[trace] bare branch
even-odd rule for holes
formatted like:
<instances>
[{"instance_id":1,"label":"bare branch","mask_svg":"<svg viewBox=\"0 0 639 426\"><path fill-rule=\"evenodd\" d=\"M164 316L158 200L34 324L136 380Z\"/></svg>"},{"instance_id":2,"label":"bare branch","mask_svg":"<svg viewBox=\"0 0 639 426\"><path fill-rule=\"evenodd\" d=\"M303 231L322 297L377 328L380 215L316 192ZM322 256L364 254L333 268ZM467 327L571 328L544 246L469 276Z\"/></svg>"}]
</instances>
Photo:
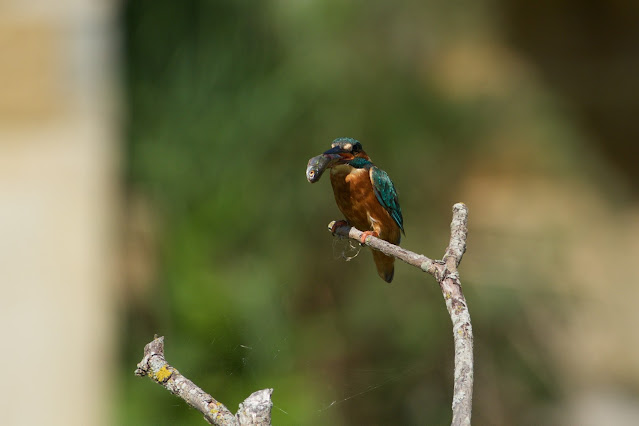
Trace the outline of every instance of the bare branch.
<instances>
[{"instance_id":1,"label":"bare branch","mask_svg":"<svg viewBox=\"0 0 639 426\"><path fill-rule=\"evenodd\" d=\"M415 253L372 236L368 236L365 241L365 245L417 267L433 276L439 283L453 326L455 354L454 389L452 408L453 413L452 426L470 425L472 408L473 376L473 337L471 321L466 301L463 293L457 268L466 249L468 209L463 203L458 203L453 206L453 218L451 224L451 235L449 244L442 260L434 260L420 254ZM359 242L363 233L354 227L342 226L334 230L334 234L350 238ZM331 230L335 222L331 222L328 229Z\"/></svg>"},{"instance_id":2,"label":"bare branch","mask_svg":"<svg viewBox=\"0 0 639 426\"><path fill-rule=\"evenodd\" d=\"M468 213L467 207L462 203L458 203L453 206L453 218L451 224L451 236L449 244L443 259L445 263L449 257L455 258L455 267L459 265L466 250L466 244L468 231L467 227Z\"/></svg>"},{"instance_id":3,"label":"bare branch","mask_svg":"<svg viewBox=\"0 0 639 426\"><path fill-rule=\"evenodd\" d=\"M262 426L263 425L271 425L271 416L272 402L270 397L274 389L265 389L252 393L240 406L236 416L240 425Z\"/></svg>"},{"instance_id":4,"label":"bare branch","mask_svg":"<svg viewBox=\"0 0 639 426\"><path fill-rule=\"evenodd\" d=\"M453 413L452 426L470 425L472 409L473 377L473 338L471 321L467 305L463 293L457 268L466 249L468 209L463 203L458 203L453 206L453 215L450 241L442 260L434 260L372 236L366 238L365 245L397 258L432 275L439 283L453 326L455 353L454 392L452 407ZM143 358L134 373L139 376L148 375L152 380L161 385L202 413L206 421L216 426L266 426L271 424L271 413L272 403L270 397L273 389L266 389L255 392L241 404L238 412L235 416L222 404L205 392L167 363L164 357L164 337L157 337L145 346ZM354 239L359 242L363 232L347 225L335 229L334 234ZM330 231L334 222L328 225Z\"/></svg>"},{"instance_id":5,"label":"bare branch","mask_svg":"<svg viewBox=\"0 0 639 426\"><path fill-rule=\"evenodd\" d=\"M252 393L241 405L236 417L226 407L181 374L164 359L164 337L155 337L153 341L146 345L144 349L144 356L134 373L139 376L148 376L155 382L161 385L177 396L181 398L194 408L201 412L208 423L218 426L242 426L246 425L259 426L267 426L271 424L271 413L272 403L270 397L273 389L265 389Z\"/></svg>"}]
</instances>

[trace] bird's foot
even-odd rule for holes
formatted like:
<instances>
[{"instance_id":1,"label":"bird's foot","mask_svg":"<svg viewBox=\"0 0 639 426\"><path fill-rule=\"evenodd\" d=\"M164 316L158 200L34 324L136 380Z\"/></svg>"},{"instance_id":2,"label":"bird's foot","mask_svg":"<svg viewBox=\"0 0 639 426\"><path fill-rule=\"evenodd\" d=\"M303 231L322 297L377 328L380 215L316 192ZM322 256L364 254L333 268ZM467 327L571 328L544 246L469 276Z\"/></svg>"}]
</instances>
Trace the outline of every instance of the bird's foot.
<instances>
[{"instance_id":1,"label":"bird's foot","mask_svg":"<svg viewBox=\"0 0 639 426\"><path fill-rule=\"evenodd\" d=\"M328 226L331 233L334 234L337 229L343 226L347 226L349 225L347 221L343 220L339 220L337 221L332 221Z\"/></svg>"},{"instance_id":2,"label":"bird's foot","mask_svg":"<svg viewBox=\"0 0 639 426\"><path fill-rule=\"evenodd\" d=\"M363 246L364 245L368 236L373 236L379 238L379 234L375 231L365 231L362 234L361 238L360 236L360 242Z\"/></svg>"}]
</instances>

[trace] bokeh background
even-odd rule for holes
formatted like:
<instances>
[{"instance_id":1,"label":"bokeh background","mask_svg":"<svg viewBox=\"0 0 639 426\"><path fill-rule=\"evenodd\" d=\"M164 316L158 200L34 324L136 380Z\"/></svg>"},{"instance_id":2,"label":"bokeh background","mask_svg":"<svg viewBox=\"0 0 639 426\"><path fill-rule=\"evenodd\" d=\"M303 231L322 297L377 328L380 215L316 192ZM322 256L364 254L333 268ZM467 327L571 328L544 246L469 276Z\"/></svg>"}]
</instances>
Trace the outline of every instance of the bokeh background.
<instances>
[{"instance_id":1,"label":"bokeh background","mask_svg":"<svg viewBox=\"0 0 639 426\"><path fill-rule=\"evenodd\" d=\"M151 425L204 424L199 414L158 386L132 373L153 333L166 336L167 360L232 410L254 390L274 387L274 425L442 425L450 422L453 360L451 325L438 286L430 277L399 263L391 286L379 279L366 249L347 263L348 245L325 231L328 221L340 218L327 177L312 186L304 178L305 163L341 135L358 138L376 163L391 175L399 192L406 227L405 248L439 258L446 248L452 204L463 200L470 208L470 234L461 272L475 332L475 393L473 419L477 425L629 425L639 423L639 286L639 190L639 7L635 2L497 1L492 2L283 0L102 1L68 0L53 2L6 0L0 3L0 287L3 381L0 402L6 424Z\"/></svg>"}]
</instances>

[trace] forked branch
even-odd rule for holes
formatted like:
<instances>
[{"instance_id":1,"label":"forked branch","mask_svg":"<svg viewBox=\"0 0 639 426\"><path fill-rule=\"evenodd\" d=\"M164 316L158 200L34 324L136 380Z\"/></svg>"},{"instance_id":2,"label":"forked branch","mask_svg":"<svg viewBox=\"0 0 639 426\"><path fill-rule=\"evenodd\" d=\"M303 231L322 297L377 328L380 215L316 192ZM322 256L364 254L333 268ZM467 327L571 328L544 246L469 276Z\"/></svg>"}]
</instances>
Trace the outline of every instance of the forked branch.
<instances>
[{"instance_id":1,"label":"forked branch","mask_svg":"<svg viewBox=\"0 0 639 426\"><path fill-rule=\"evenodd\" d=\"M164 359L164 337L157 337L144 347L144 356L134 373L139 376L148 376L155 382L161 385L175 395L181 398L191 406L201 412L208 423L218 426L241 426L245 425L266 426L271 424L271 414L272 402L270 398L273 389L265 389L253 393L241 404L236 415L232 414L226 407L181 374Z\"/></svg>"},{"instance_id":2,"label":"forked branch","mask_svg":"<svg viewBox=\"0 0 639 426\"><path fill-rule=\"evenodd\" d=\"M433 276L439 283L452 322L455 352L454 390L452 406L453 415L452 426L465 425L470 425L472 409L473 377L473 337L471 321L466 301L463 294L459 274L457 268L466 249L468 209L463 203L458 203L453 206L453 216L451 224L451 235L449 243L442 260L434 260L422 255L415 253L372 236L368 236L365 241L365 245L417 267ZM358 229L347 226L341 226L333 231L337 235L347 237L359 242L363 233ZM329 232L333 227L334 221L329 226Z\"/></svg>"}]
</instances>

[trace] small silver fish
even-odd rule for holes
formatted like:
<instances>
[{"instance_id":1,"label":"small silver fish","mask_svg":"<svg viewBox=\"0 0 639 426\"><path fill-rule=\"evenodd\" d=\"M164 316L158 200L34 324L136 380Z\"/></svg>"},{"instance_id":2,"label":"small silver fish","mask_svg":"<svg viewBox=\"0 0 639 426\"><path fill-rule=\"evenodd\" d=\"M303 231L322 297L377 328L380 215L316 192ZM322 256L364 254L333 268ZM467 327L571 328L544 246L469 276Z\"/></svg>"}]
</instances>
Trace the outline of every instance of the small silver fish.
<instances>
[{"instance_id":1,"label":"small silver fish","mask_svg":"<svg viewBox=\"0 0 639 426\"><path fill-rule=\"evenodd\" d=\"M306 171L306 178L310 183L314 183L318 181L325 170L331 166L334 162L336 160L340 158L340 156L335 154L321 154L314 157L309 160Z\"/></svg>"}]
</instances>

